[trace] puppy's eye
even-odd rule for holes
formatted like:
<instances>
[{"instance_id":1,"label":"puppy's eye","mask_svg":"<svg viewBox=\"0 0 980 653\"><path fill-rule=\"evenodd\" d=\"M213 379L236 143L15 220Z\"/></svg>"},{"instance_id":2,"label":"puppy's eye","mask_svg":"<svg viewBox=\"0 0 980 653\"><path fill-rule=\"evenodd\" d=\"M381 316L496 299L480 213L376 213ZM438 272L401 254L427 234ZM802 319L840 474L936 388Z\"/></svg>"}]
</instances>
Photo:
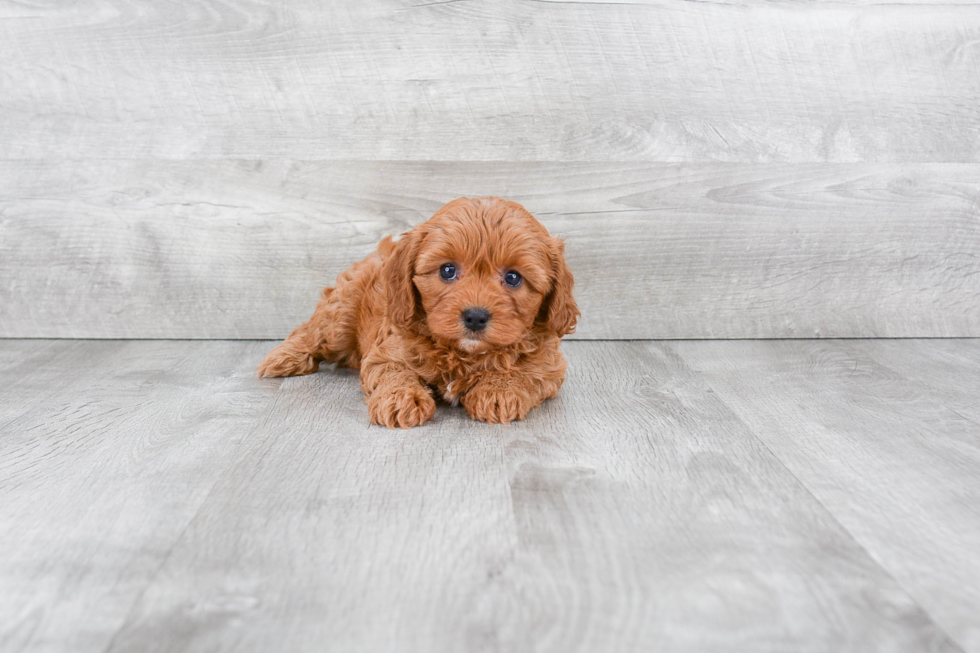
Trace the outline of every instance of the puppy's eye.
<instances>
[{"instance_id":1,"label":"puppy's eye","mask_svg":"<svg viewBox=\"0 0 980 653\"><path fill-rule=\"evenodd\" d=\"M440 268L439 273L440 277L445 281L450 281L455 279L457 275L456 267L452 264L447 263Z\"/></svg>"},{"instance_id":2,"label":"puppy's eye","mask_svg":"<svg viewBox=\"0 0 980 653\"><path fill-rule=\"evenodd\" d=\"M505 273L504 280L507 285L515 288L521 285L523 278L518 272L512 270Z\"/></svg>"}]
</instances>

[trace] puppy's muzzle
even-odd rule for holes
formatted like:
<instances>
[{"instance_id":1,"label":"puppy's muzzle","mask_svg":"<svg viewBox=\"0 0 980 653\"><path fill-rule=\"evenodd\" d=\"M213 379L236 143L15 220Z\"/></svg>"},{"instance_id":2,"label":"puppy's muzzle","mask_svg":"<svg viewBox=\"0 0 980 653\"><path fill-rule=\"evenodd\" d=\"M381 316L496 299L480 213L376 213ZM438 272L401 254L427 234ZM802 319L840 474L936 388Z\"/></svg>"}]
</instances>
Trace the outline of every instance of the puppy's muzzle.
<instances>
[{"instance_id":1,"label":"puppy's muzzle","mask_svg":"<svg viewBox=\"0 0 980 653\"><path fill-rule=\"evenodd\" d=\"M465 327L471 332L478 332L484 330L491 318L491 314L487 309L480 307L471 307L466 309L462 313L462 320Z\"/></svg>"}]
</instances>

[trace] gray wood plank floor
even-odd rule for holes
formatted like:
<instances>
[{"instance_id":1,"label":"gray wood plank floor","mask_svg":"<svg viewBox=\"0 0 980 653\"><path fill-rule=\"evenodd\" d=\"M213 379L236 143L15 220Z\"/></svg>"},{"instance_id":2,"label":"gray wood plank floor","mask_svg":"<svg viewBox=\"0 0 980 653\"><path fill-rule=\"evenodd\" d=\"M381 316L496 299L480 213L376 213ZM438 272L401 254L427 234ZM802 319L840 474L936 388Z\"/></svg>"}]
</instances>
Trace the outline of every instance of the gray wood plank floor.
<instances>
[{"instance_id":1,"label":"gray wood plank floor","mask_svg":"<svg viewBox=\"0 0 980 653\"><path fill-rule=\"evenodd\" d=\"M980 340L640 342L568 342L569 379L560 396L508 428L473 423L459 409L441 407L431 425L404 433L368 426L355 374L342 370L283 380L254 380L254 366L271 343L231 341L0 341L0 650L7 651L913 651L980 651L980 363Z\"/></svg>"}]
</instances>

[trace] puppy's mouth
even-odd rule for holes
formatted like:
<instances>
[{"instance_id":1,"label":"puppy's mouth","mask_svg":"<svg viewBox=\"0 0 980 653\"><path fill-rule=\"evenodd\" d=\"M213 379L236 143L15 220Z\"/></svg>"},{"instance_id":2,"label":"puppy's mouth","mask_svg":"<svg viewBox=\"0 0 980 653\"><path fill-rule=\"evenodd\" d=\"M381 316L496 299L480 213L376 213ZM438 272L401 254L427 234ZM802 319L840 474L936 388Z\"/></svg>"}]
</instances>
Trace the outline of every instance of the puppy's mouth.
<instances>
[{"instance_id":1,"label":"puppy's mouth","mask_svg":"<svg viewBox=\"0 0 980 653\"><path fill-rule=\"evenodd\" d=\"M459 340L459 345L460 349L468 353L477 353L486 351L488 347L486 342L480 338L468 335Z\"/></svg>"}]
</instances>

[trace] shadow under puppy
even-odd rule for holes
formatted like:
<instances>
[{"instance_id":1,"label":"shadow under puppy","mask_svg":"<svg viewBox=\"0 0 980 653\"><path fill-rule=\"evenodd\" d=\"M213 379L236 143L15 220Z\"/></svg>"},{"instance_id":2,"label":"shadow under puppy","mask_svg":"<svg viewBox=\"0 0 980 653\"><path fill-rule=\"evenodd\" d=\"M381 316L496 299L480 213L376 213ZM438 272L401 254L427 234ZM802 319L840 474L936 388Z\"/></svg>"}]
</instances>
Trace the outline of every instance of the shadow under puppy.
<instances>
[{"instance_id":1,"label":"shadow under puppy","mask_svg":"<svg viewBox=\"0 0 980 653\"><path fill-rule=\"evenodd\" d=\"M544 227L519 204L492 197L455 199L394 243L389 236L380 242L377 251L339 275L334 288L325 288L313 316L266 356L258 368L258 376L273 377L315 373L321 360L358 369L372 422L392 428L420 426L433 416L436 406L433 393L454 404L461 402L472 418L491 423L506 423L520 419L546 399L555 397L565 378L566 363L560 351L560 337L573 332L580 313L572 295L573 277L565 262L563 241L550 236Z\"/></svg>"}]
</instances>

